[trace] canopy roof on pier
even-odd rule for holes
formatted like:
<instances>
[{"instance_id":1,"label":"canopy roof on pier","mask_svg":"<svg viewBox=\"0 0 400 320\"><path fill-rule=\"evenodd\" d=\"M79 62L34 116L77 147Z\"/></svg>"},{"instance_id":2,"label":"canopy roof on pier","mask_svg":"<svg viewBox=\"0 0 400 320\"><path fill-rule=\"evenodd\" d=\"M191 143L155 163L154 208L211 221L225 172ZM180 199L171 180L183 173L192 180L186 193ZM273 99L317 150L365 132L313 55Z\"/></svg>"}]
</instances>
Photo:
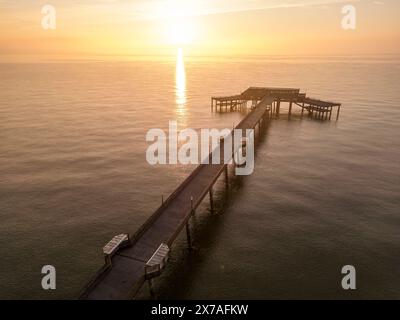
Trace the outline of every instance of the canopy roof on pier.
<instances>
[{"instance_id":1,"label":"canopy roof on pier","mask_svg":"<svg viewBox=\"0 0 400 320\"><path fill-rule=\"evenodd\" d=\"M298 96L300 92L300 89L292 88L283 88L263 87L251 87L241 93L241 95L244 99L249 100L262 100L264 97L269 96L276 96L288 98L294 98Z\"/></svg>"},{"instance_id":2,"label":"canopy roof on pier","mask_svg":"<svg viewBox=\"0 0 400 320\"><path fill-rule=\"evenodd\" d=\"M241 100L243 99L242 95L234 95L230 96L226 96L216 97L212 97L212 99L219 101L228 101Z\"/></svg>"},{"instance_id":3,"label":"canopy roof on pier","mask_svg":"<svg viewBox=\"0 0 400 320\"><path fill-rule=\"evenodd\" d=\"M313 105L326 108L335 107L340 107L341 105L341 103L332 102L328 101L324 101L317 99L309 98L307 97L303 99L300 101L310 105Z\"/></svg>"}]
</instances>

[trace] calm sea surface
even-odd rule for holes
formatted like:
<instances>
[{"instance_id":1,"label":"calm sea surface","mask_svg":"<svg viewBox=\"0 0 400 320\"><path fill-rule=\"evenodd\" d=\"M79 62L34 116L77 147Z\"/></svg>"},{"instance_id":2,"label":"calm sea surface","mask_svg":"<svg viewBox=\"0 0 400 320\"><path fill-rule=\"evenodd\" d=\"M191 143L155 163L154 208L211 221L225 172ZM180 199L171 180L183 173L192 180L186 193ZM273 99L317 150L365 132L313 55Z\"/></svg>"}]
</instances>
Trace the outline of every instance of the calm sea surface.
<instances>
[{"instance_id":1,"label":"calm sea surface","mask_svg":"<svg viewBox=\"0 0 400 320\"><path fill-rule=\"evenodd\" d=\"M250 176L238 178L231 173L231 188L226 192L223 177L218 182L216 196L218 212L211 215L206 197L193 222L194 252L188 253L183 233L172 250L172 259L165 273L155 283L159 298L229 298L400 298L400 62L395 60L265 60L260 58L240 60L201 60L27 64L0 64L0 298L76 298L81 288L103 263L101 247L116 234L135 231L160 204L162 195L168 196L189 173L194 166L150 166L146 161L146 132L152 128L167 129L169 120L177 120L180 128L230 128L244 116L239 113L214 114L210 112L210 96L240 93L249 86L299 87L313 97L343 102L340 121L322 122L296 116L289 120L284 115L272 122L257 147L255 172ZM341 289L341 268L349 263L357 269L357 291L346 292ZM41 266L54 265L57 271L57 290L50 292L41 290ZM143 288L139 298L148 298L147 286Z\"/></svg>"}]
</instances>

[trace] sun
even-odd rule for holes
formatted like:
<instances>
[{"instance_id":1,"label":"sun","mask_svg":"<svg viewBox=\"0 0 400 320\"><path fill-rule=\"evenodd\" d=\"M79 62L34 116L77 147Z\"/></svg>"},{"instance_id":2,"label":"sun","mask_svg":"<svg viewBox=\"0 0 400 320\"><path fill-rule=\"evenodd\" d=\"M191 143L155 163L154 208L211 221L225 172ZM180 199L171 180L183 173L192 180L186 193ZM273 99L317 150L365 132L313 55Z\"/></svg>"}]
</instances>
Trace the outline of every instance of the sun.
<instances>
[{"instance_id":1,"label":"sun","mask_svg":"<svg viewBox=\"0 0 400 320\"><path fill-rule=\"evenodd\" d=\"M195 28L193 23L188 20L176 18L177 19L170 19L167 21L166 32L166 39L169 44L177 45L181 45L190 44L194 42L195 36Z\"/></svg>"}]
</instances>

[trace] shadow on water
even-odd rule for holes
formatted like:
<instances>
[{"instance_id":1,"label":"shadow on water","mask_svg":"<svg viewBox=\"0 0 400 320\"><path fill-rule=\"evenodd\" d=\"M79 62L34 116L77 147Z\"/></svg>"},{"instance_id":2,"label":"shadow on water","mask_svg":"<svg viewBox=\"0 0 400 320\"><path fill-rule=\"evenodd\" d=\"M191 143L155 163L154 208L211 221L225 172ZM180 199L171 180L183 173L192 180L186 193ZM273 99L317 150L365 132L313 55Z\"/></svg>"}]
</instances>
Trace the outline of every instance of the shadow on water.
<instances>
[{"instance_id":1,"label":"shadow on water","mask_svg":"<svg viewBox=\"0 0 400 320\"><path fill-rule=\"evenodd\" d=\"M246 182L246 176L241 176L234 174L234 165L228 165L228 186L227 188L225 175L223 173L214 186L214 211L211 211L208 195L206 196L194 215L190 221L193 249L189 250L186 239L186 232L183 230L174 244L171 251L170 260L165 271L160 277L153 279L152 284L155 296L151 296L148 283L145 283L135 299L183 299L189 295L194 285L194 279L202 269L205 262L209 257L209 253L212 252L215 245L219 240L219 235L229 214L230 210L235 203L235 199L240 195ZM258 147L267 142L271 123L261 126L261 131L257 128L255 131L255 160L257 157L257 153Z\"/></svg>"}]
</instances>

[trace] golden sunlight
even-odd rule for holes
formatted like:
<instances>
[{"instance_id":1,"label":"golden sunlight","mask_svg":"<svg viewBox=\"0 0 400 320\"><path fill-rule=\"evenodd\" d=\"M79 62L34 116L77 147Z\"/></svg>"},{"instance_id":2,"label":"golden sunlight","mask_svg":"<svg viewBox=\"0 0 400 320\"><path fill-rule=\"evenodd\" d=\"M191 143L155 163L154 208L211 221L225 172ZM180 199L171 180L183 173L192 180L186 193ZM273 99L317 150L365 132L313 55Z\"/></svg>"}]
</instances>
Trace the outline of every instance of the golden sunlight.
<instances>
[{"instance_id":1,"label":"golden sunlight","mask_svg":"<svg viewBox=\"0 0 400 320\"><path fill-rule=\"evenodd\" d=\"M189 44L193 43L195 35L195 27L193 23L188 20L181 18L177 18L175 19L170 19L166 20L166 25L167 25L165 29L167 33L166 35L166 39L169 44L178 45L182 45Z\"/></svg>"}]
</instances>

